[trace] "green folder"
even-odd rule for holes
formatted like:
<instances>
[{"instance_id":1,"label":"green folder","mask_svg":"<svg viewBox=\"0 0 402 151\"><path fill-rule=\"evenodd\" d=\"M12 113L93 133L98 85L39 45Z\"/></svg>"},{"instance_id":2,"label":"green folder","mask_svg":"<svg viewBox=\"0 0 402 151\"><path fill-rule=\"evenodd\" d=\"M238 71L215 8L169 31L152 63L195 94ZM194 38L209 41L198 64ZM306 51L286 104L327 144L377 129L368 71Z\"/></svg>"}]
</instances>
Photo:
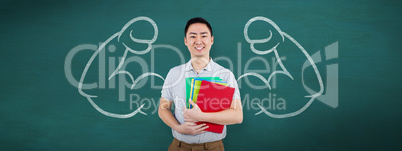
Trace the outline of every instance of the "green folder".
<instances>
[{"instance_id":1,"label":"green folder","mask_svg":"<svg viewBox=\"0 0 402 151\"><path fill-rule=\"evenodd\" d=\"M191 88L192 81L194 78L208 80L217 80L215 81L223 80L218 77L188 77L190 78L186 78L186 106L189 107L190 107L190 103L188 102L190 98Z\"/></svg>"}]
</instances>

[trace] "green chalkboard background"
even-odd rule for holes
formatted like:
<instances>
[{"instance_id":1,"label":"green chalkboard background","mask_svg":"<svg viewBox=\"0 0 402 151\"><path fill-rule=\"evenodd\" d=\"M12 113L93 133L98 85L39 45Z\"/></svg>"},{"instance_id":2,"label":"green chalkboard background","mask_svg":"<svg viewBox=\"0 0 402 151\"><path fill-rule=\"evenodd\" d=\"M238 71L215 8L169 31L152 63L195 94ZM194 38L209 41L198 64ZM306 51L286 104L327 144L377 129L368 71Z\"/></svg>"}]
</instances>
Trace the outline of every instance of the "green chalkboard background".
<instances>
[{"instance_id":1,"label":"green chalkboard background","mask_svg":"<svg viewBox=\"0 0 402 151\"><path fill-rule=\"evenodd\" d=\"M178 54L173 51L173 47L183 55L185 62L189 60L189 53L183 42L185 22L192 17L201 16L205 18L212 24L215 40L210 55L224 66L231 69L237 78L246 73L244 67L247 61L258 55L251 51L243 32L247 21L256 16L262 16L270 19L300 43L310 55L319 52L324 59L325 48L332 44L338 45L337 56L329 60L323 59L317 66L323 78L324 86L328 86L326 70L326 64L338 65L337 75L338 85L330 88L337 91L331 99L339 103L333 107L316 100L302 113L296 116L287 118L273 118L263 113L256 115L260 109L244 106L244 120L242 124L228 126L228 136L223 140L227 150L400 150L402 138L402 102L400 98L402 81L401 59L402 25L402 3L398 1L378 1L373 0L361 1L322 1L318 0L296 1L223 0L207 1L56 1L15 1L7 0L0 3L0 150L166 150L173 139L170 128L162 122L155 111L159 101L162 79L155 77L148 77L140 82L142 86L132 90L125 88L126 96L123 102L116 99L116 90L101 89L87 90L102 96L96 101L101 108L108 111L121 114L133 112L141 104L146 104L142 110L146 115L140 113L130 118L113 118L100 113L78 92L77 83L89 59L95 51L88 48L95 49L132 19L141 16L149 17L156 23L158 30L157 40L151 45L159 47L146 54L133 56L140 58L148 67L144 69L136 62L128 66L136 79L143 71L154 72L165 77L169 69L182 63ZM270 110L278 114L292 112L304 105L307 101L295 102L286 98L305 94L300 91L293 91L284 81L280 92L281 82L278 78L278 94L275 99L284 98L287 102L286 110ZM247 85L245 79L240 79L242 100L244 104L250 105L252 99L261 100L273 94L268 88L256 90L251 86ZM142 21L134 26L136 38L151 39L154 34L153 28L148 22ZM266 22L257 22L251 25L248 33L250 37L255 39L267 37ZM117 66L122 46L115 41L116 53L106 54L106 65L103 69ZM100 84L96 73L100 73L99 67L89 70L86 83ZM68 54L79 46L89 46L77 53L70 61L66 61ZM265 67L262 61L257 61L247 70L261 70ZM130 43L133 48L140 50L146 49L146 45ZM285 63L292 63L292 53L283 52L287 57ZM249 81L256 84L262 82L257 78L250 76ZM268 61L272 66L271 56L262 55ZM232 60L233 67L226 61L221 58ZM129 99L135 100L138 104L130 103ZM123 41L130 40L126 37L121 37ZM255 47L265 48L263 44ZM303 60L296 63L300 66Z\"/></svg>"}]
</instances>

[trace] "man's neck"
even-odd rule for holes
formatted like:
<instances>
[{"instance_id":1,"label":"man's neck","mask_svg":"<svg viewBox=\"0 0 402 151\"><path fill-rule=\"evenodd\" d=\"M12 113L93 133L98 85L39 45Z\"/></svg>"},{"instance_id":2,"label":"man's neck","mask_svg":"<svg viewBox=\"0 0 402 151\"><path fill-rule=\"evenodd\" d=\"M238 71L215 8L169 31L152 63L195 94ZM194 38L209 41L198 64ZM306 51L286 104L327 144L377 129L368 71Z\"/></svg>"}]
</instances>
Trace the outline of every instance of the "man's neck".
<instances>
[{"instance_id":1,"label":"man's neck","mask_svg":"<svg viewBox=\"0 0 402 151\"><path fill-rule=\"evenodd\" d=\"M191 62L192 66L197 73L198 73L207 66L210 60L209 56L208 58L204 57L193 57L191 60Z\"/></svg>"}]
</instances>

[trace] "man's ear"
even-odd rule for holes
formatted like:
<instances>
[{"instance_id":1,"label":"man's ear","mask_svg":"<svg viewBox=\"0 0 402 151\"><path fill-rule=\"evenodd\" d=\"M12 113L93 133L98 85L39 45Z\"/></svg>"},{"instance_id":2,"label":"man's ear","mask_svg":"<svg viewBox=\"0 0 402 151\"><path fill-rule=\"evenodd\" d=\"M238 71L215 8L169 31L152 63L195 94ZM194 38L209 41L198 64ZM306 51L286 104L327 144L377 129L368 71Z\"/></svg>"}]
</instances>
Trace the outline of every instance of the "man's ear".
<instances>
[{"instance_id":1,"label":"man's ear","mask_svg":"<svg viewBox=\"0 0 402 151\"><path fill-rule=\"evenodd\" d=\"M185 36L184 39L184 43L187 47L187 41Z\"/></svg>"},{"instance_id":2,"label":"man's ear","mask_svg":"<svg viewBox=\"0 0 402 151\"><path fill-rule=\"evenodd\" d=\"M214 42L214 36L211 36L211 44L212 42L211 46Z\"/></svg>"}]
</instances>

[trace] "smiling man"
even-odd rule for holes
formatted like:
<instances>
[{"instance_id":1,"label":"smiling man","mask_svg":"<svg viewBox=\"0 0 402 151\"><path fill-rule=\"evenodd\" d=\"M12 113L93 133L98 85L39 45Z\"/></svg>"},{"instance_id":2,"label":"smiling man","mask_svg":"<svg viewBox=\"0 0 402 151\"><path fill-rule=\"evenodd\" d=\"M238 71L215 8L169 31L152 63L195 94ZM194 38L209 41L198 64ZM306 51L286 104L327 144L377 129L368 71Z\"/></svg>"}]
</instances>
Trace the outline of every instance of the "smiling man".
<instances>
[{"instance_id":1,"label":"smiling man","mask_svg":"<svg viewBox=\"0 0 402 151\"><path fill-rule=\"evenodd\" d=\"M209 54L214 41L212 34L212 29L209 23L203 18L197 17L189 20L186 24L184 42L188 49L191 55L191 59L188 63L174 67L169 72L164 83L158 111L159 116L172 130L174 139L167 150L207 150L211 151L216 150L224 150L222 139L226 137L226 125L237 124L241 123L243 119L242 105L240 99L240 94L236 80L233 74L230 70L226 69L213 61ZM191 110L186 108L186 77L218 77L227 82L229 86L235 88L235 90L230 108L219 112L208 113L202 112L198 106L190 101L194 107ZM217 133L205 131L208 127L204 124L196 125L200 121L218 124L225 125L222 133ZM175 105L174 114L170 111L174 102Z\"/></svg>"}]
</instances>

